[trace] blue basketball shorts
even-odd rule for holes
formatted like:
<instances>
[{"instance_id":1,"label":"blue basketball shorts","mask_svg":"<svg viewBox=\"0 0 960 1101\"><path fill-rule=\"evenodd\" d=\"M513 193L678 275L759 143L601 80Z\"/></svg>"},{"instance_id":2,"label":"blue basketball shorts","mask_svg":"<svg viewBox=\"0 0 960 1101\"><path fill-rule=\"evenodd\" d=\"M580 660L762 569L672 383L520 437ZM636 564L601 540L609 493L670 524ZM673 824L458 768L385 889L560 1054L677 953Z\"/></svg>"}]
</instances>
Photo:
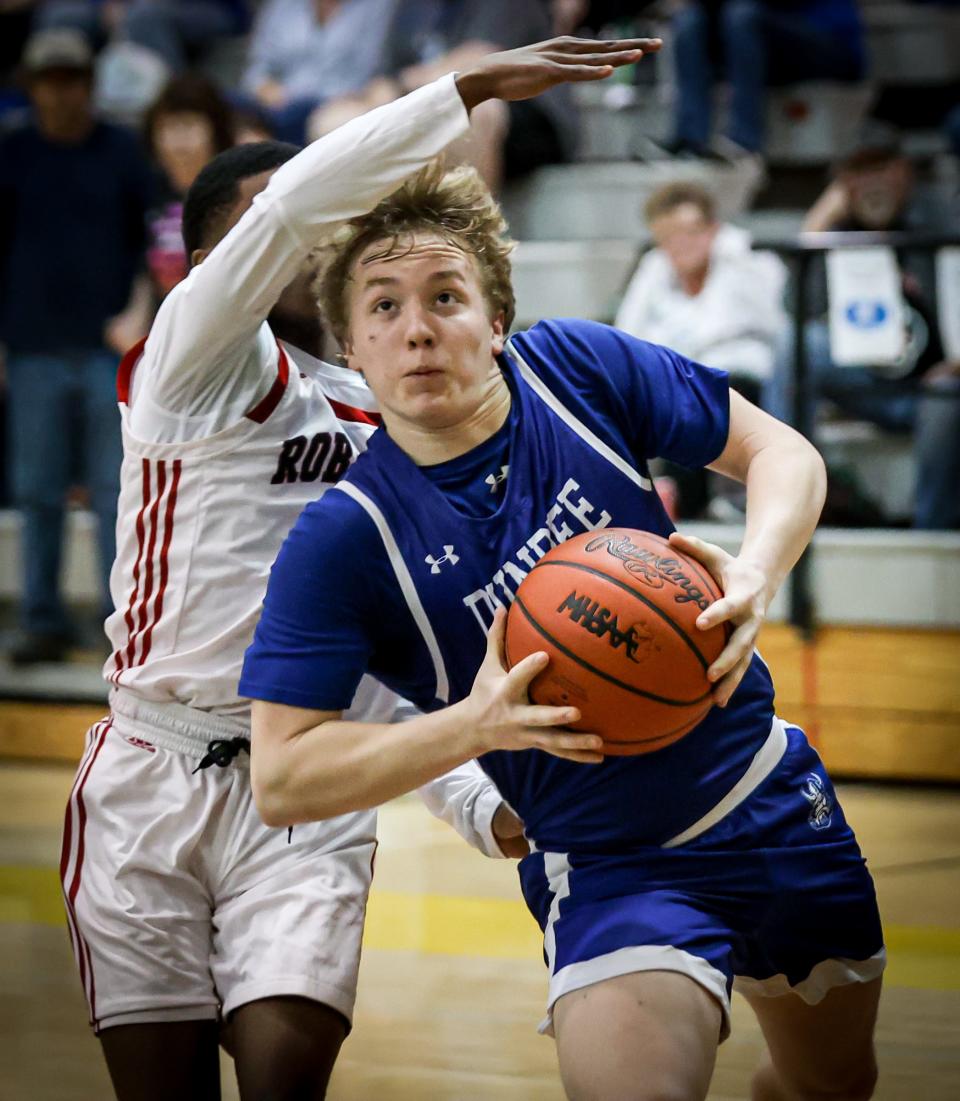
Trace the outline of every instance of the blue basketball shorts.
<instances>
[{"instance_id":1,"label":"blue basketball shorts","mask_svg":"<svg viewBox=\"0 0 960 1101\"><path fill-rule=\"evenodd\" d=\"M689 831L664 846L640 846L626 854L534 852L520 863L520 877L526 903L544 931L544 956L550 971L548 1015L539 1030L552 1033L552 1008L562 995L619 975L647 970L664 970L685 973L715 996L723 1009L722 1039L728 1034L731 988L753 995L777 995L792 992L814 1005L834 986L870 981L882 972L886 959L873 882L820 759L800 729L775 722L770 741L779 756L771 770L731 809L694 836Z\"/></svg>"}]
</instances>

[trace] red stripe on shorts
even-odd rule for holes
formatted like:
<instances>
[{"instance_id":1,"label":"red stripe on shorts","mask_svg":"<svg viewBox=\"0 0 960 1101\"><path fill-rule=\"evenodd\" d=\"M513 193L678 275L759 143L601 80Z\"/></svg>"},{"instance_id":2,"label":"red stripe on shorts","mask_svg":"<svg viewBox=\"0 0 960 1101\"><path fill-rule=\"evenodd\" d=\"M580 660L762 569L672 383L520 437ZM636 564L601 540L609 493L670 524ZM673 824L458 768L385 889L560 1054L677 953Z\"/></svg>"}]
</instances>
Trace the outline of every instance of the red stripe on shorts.
<instances>
[{"instance_id":1,"label":"red stripe on shorts","mask_svg":"<svg viewBox=\"0 0 960 1101\"><path fill-rule=\"evenodd\" d=\"M89 1002L91 1023L95 1022L95 990L90 949L80 930L76 915L76 899L81 881L85 847L84 833L86 821L86 809L83 799L83 790L111 726L111 719L103 723L85 770L76 785L76 792L71 796L77 800L77 854L72 878L68 889L64 878L63 885L67 910L75 940L75 952L80 970L82 983Z\"/></svg>"}]
</instances>

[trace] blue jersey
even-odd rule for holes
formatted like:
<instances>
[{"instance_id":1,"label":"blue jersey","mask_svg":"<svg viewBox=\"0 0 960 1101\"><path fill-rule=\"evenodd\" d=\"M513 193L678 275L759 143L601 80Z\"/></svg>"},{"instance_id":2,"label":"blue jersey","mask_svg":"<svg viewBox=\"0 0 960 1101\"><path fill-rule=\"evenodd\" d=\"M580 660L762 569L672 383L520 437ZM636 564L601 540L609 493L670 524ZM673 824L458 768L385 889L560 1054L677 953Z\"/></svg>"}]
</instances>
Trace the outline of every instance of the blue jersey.
<instances>
[{"instance_id":1,"label":"blue jersey","mask_svg":"<svg viewBox=\"0 0 960 1101\"><path fill-rule=\"evenodd\" d=\"M673 528L651 484L646 461L656 454L695 467L715 460L727 441L729 399L726 376L605 326L579 321L552 321L513 337L500 363L512 397L511 414L502 431L469 454L437 467L418 467L381 428L340 485L305 510L275 563L261 621L246 660L240 691L247 696L327 711L346 707L364 671L426 710L445 706L468 695L485 650L485 637L496 607L509 604L519 584L547 549L578 533L612 526L645 529L666 537ZM726 709L714 708L692 732L675 744L646 756L610 758L599 766L579 765L537 751L489 753L480 762L522 820L539 849L560 852L622 851L672 838L711 809L739 780L771 730L774 691L765 665L756 657Z\"/></svg>"}]
</instances>

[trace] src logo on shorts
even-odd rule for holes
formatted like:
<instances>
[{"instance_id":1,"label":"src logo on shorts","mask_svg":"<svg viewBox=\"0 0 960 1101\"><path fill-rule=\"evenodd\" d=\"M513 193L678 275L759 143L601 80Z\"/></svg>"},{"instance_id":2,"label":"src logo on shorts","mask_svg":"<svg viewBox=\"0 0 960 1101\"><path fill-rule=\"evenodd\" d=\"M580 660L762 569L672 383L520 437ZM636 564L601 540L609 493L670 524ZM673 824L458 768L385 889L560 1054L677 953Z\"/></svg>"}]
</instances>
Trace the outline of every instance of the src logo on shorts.
<instances>
[{"instance_id":1,"label":"src logo on shorts","mask_svg":"<svg viewBox=\"0 0 960 1101\"><path fill-rule=\"evenodd\" d=\"M143 749L151 753L156 753L156 747L147 741L135 736L125 736L125 741L126 741L133 746Z\"/></svg>"},{"instance_id":2,"label":"src logo on shorts","mask_svg":"<svg viewBox=\"0 0 960 1101\"><path fill-rule=\"evenodd\" d=\"M801 791L810 806L810 813L808 819L808 823L812 829L819 831L829 827L832 820L833 800L826 790L821 777L814 773L810 773L803 780L801 784Z\"/></svg>"},{"instance_id":3,"label":"src logo on shorts","mask_svg":"<svg viewBox=\"0 0 960 1101\"><path fill-rule=\"evenodd\" d=\"M585 630L601 639L608 635L609 644L614 650L624 645L626 657L638 664L636 655L642 639L634 625L621 630L617 617L610 609L600 606L599 601L594 600L588 595L578 595L575 591L570 593L557 609L558 613L569 612L570 619Z\"/></svg>"}]
</instances>

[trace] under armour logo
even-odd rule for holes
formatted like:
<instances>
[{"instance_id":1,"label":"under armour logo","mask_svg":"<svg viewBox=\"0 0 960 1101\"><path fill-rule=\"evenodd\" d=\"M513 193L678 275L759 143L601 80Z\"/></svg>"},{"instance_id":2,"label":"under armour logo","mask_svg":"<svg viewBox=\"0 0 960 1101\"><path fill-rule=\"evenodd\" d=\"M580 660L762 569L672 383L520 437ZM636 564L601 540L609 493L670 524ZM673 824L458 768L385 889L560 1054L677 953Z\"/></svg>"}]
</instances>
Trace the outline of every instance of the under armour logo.
<instances>
[{"instance_id":1,"label":"under armour logo","mask_svg":"<svg viewBox=\"0 0 960 1101\"><path fill-rule=\"evenodd\" d=\"M499 485L505 481L507 477L509 469L509 465L501 465L500 474L492 473L483 480L490 486L490 492L496 492Z\"/></svg>"},{"instance_id":2,"label":"under armour logo","mask_svg":"<svg viewBox=\"0 0 960 1101\"><path fill-rule=\"evenodd\" d=\"M455 554L453 545L443 545L444 555L438 558L432 555L427 555L424 560L431 568L431 574L436 574L440 573L442 564L448 562L452 565L456 565L460 559L459 555Z\"/></svg>"}]
</instances>

